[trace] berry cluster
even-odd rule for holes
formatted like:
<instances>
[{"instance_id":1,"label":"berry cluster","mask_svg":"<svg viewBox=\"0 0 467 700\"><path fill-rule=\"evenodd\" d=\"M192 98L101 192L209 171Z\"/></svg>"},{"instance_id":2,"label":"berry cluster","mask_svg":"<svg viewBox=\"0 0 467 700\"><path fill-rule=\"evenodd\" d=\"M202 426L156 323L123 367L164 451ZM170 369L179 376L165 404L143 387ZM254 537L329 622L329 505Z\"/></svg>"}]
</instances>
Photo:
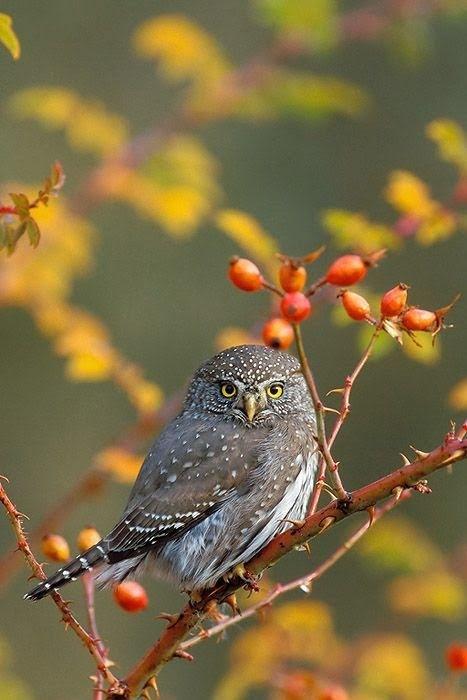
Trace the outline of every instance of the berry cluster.
<instances>
[{"instance_id":1,"label":"berry cluster","mask_svg":"<svg viewBox=\"0 0 467 700\"><path fill-rule=\"evenodd\" d=\"M125 581L114 587L113 592L113 596L116 603L124 610L128 612L139 612L145 609L148 605L148 597L144 587L134 581ZM70 558L70 548L65 538L58 534L47 534L42 538L41 547L43 554L53 561L61 563L67 562ZM80 553L84 553L100 541L101 537L94 527L88 526L81 530L77 538L77 547Z\"/></svg>"},{"instance_id":2,"label":"berry cluster","mask_svg":"<svg viewBox=\"0 0 467 700\"><path fill-rule=\"evenodd\" d=\"M250 260L236 257L231 260L228 275L233 284L241 290L250 292L267 289L280 296L279 311L281 316L275 316L266 322L262 330L262 336L265 344L278 349L285 350L291 345L294 339L293 325L301 323L313 313L313 306L310 300L317 290L327 285L339 288L338 296L346 313L352 320L365 321L375 326L381 327L399 340L403 331L411 335L416 331L426 331L435 335L443 326L443 319L457 299L446 307L432 311L407 305L408 288L406 284L400 283L385 293L380 299L380 318L378 322L372 315L370 304L364 296L346 288L362 281L371 267L375 267L385 253L384 249L366 256L347 254L339 257L332 262L324 275L306 288L307 280L307 271L305 265L315 261L324 252L322 248L302 258L293 258L283 255L278 256L281 262L278 275L280 287L274 285L265 280L259 268Z\"/></svg>"}]
</instances>

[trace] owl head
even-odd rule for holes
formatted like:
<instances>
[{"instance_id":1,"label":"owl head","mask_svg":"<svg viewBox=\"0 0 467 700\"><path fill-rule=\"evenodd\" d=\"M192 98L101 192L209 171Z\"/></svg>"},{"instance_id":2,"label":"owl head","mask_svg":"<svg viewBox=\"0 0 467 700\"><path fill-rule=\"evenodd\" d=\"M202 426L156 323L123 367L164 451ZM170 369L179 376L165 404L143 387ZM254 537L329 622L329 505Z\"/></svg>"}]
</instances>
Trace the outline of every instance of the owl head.
<instances>
[{"instance_id":1,"label":"owl head","mask_svg":"<svg viewBox=\"0 0 467 700\"><path fill-rule=\"evenodd\" d=\"M310 396L297 359L286 353L261 345L243 345L230 348L214 356L197 370L189 386L185 407L198 413L205 412L220 414L251 426L272 422L276 419L300 413L310 414L312 407Z\"/></svg>"}]
</instances>

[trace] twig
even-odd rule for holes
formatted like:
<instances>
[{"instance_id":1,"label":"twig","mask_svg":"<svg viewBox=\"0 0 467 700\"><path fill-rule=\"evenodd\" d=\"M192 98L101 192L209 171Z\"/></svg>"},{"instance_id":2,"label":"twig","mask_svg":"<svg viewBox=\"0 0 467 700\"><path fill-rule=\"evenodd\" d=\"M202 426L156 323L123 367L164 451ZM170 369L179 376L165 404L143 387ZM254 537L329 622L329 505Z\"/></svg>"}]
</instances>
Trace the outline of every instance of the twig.
<instances>
[{"instance_id":1,"label":"twig","mask_svg":"<svg viewBox=\"0 0 467 700\"><path fill-rule=\"evenodd\" d=\"M311 396L315 411L317 428L317 442L319 450L329 471L335 493L338 499L344 502L348 501L349 497L348 494L344 488L339 475L338 466L332 456L326 435L325 420L325 409L318 392L314 376L310 367L303 343L300 326L292 323L294 332L296 345L302 371Z\"/></svg>"},{"instance_id":2,"label":"twig","mask_svg":"<svg viewBox=\"0 0 467 700\"><path fill-rule=\"evenodd\" d=\"M331 449L350 411L350 396L355 382L370 357L377 339L381 330L381 325L377 324L366 348L351 374L346 377L345 384L342 391L341 405L330 436L328 440L328 447ZM316 481L309 504L308 513L310 515L316 511L323 486L326 466L325 460L321 458L318 468Z\"/></svg>"},{"instance_id":3,"label":"twig","mask_svg":"<svg viewBox=\"0 0 467 700\"><path fill-rule=\"evenodd\" d=\"M81 625L72 613L69 606L59 593L54 591L51 596L54 602L61 612L61 616L66 628L70 627L82 642L94 659L98 670L104 677L106 681L109 685L117 687L120 683L116 677L110 672L96 642ZM15 533L18 546L18 548L23 554L35 577L43 581L47 578L40 563L36 559L28 543L22 524L23 515L9 498L2 484L0 482L0 501L5 508Z\"/></svg>"},{"instance_id":4,"label":"twig","mask_svg":"<svg viewBox=\"0 0 467 700\"><path fill-rule=\"evenodd\" d=\"M292 528L274 538L262 551L247 564L248 571L255 575L273 564L297 545L306 541L353 514L370 508L380 501L392 496L397 495L414 486L438 469L448 466L467 457L467 441L465 437L466 422L463 429L456 435L449 433L441 445L426 455L353 492L347 508L343 509L337 499L307 518L303 524ZM169 624L158 640L136 664L123 681L109 691L112 698L129 697L134 693L148 675L156 675L166 663L174 657L184 638L206 615L213 602L222 602L233 592L244 585L244 581L236 580L206 592L199 604L188 603L174 622Z\"/></svg>"},{"instance_id":5,"label":"twig","mask_svg":"<svg viewBox=\"0 0 467 700\"><path fill-rule=\"evenodd\" d=\"M110 664L108 657L108 651L102 642L98 631L95 610L95 604L94 595L95 589L94 580L92 572L88 572L82 575L82 580L88 620L89 629L92 637L105 663L108 668ZM105 696L104 685L105 679L101 671L98 668L95 679L95 686L93 690L93 700L105 700Z\"/></svg>"}]
</instances>

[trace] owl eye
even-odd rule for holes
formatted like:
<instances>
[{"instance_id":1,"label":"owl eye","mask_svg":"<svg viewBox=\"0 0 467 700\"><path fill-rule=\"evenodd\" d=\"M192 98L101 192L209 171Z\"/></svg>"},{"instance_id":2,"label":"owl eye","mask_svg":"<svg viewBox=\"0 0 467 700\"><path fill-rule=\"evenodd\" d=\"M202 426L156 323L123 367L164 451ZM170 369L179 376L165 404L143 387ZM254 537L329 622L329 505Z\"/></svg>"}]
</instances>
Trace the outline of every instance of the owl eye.
<instances>
[{"instance_id":1,"label":"owl eye","mask_svg":"<svg viewBox=\"0 0 467 700\"><path fill-rule=\"evenodd\" d=\"M230 399L236 396L237 394L237 388L233 383L229 382L225 382L221 384L220 389L222 395L226 398Z\"/></svg>"},{"instance_id":2,"label":"owl eye","mask_svg":"<svg viewBox=\"0 0 467 700\"><path fill-rule=\"evenodd\" d=\"M273 399L277 399L281 397L283 393L284 389L282 384L278 383L274 383L269 386L268 386L266 391L268 396Z\"/></svg>"}]
</instances>

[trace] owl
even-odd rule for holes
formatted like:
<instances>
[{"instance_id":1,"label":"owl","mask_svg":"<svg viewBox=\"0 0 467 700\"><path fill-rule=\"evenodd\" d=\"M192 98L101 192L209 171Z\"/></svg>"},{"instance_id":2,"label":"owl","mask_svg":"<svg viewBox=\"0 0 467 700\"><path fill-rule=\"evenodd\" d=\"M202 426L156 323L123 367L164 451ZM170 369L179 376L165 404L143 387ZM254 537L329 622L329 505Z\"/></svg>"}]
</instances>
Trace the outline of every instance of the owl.
<instances>
[{"instance_id":1,"label":"owl","mask_svg":"<svg viewBox=\"0 0 467 700\"><path fill-rule=\"evenodd\" d=\"M148 452L132 490L122 517L106 537L30 591L25 598L36 600L93 569L97 587L106 587L147 572L193 594L207 589L252 558L277 535L305 516L317 469L317 459L313 405L298 362L293 356L262 345L244 345L230 348L214 356L197 370L189 385L182 411L159 435Z\"/></svg>"}]
</instances>

